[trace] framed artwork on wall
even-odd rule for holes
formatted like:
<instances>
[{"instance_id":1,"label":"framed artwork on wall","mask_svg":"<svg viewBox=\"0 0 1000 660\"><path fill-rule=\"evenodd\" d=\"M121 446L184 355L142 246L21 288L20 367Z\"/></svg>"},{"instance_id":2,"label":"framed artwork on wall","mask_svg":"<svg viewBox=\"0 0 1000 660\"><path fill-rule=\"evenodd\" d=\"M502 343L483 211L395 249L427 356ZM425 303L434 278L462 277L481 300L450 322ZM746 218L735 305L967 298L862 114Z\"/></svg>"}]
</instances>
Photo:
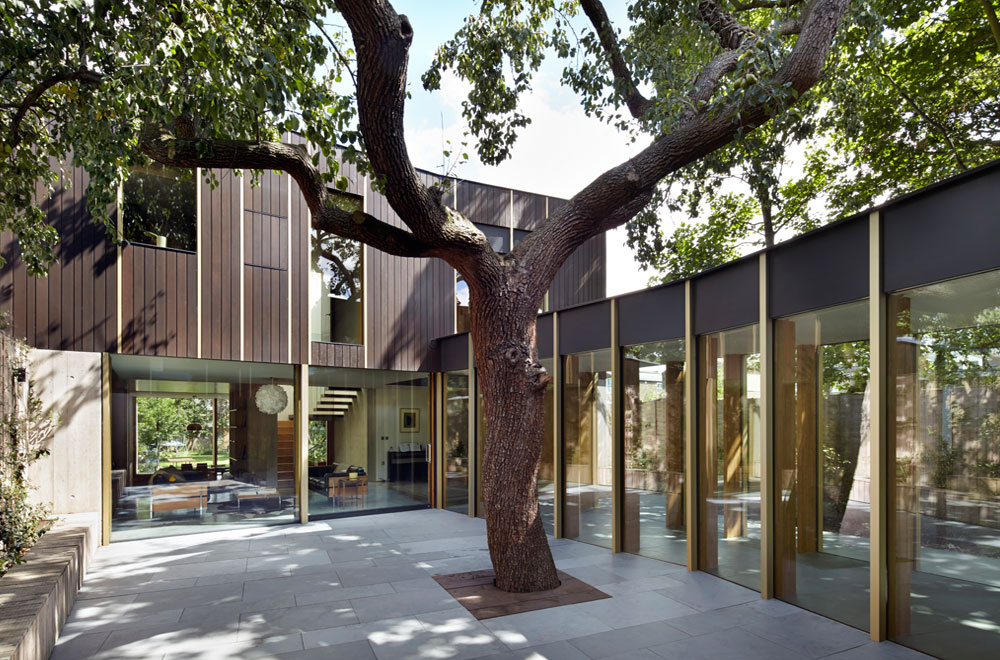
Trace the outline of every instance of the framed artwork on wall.
<instances>
[{"instance_id":1,"label":"framed artwork on wall","mask_svg":"<svg viewBox=\"0 0 1000 660\"><path fill-rule=\"evenodd\" d=\"M400 427L399 429L401 433L415 433L419 432L419 410L412 408L400 408Z\"/></svg>"}]
</instances>

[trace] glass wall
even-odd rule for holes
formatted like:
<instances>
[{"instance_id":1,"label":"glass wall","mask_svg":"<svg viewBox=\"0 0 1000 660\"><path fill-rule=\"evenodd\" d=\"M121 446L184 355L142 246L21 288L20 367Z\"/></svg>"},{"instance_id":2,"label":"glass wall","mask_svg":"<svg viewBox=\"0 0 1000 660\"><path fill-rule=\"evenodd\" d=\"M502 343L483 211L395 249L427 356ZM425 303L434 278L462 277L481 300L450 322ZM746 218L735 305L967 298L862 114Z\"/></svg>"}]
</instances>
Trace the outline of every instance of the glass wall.
<instances>
[{"instance_id":1,"label":"glass wall","mask_svg":"<svg viewBox=\"0 0 1000 660\"><path fill-rule=\"evenodd\" d=\"M312 341L358 344L363 344L363 247L360 243L331 234L319 231L314 228L311 232L310 241L309 308Z\"/></svg>"},{"instance_id":2,"label":"glass wall","mask_svg":"<svg viewBox=\"0 0 1000 660\"><path fill-rule=\"evenodd\" d=\"M705 571L760 591L760 436L760 364L758 328L757 324L699 337L699 422L698 431L700 452L699 539L699 566Z\"/></svg>"},{"instance_id":3,"label":"glass wall","mask_svg":"<svg viewBox=\"0 0 1000 660\"><path fill-rule=\"evenodd\" d=\"M565 494L563 524L564 537L612 548L612 508L613 504L611 350L596 351L564 356L563 415L563 454L565 481Z\"/></svg>"},{"instance_id":4,"label":"glass wall","mask_svg":"<svg viewBox=\"0 0 1000 660\"><path fill-rule=\"evenodd\" d=\"M288 523L297 519L294 466L294 369L288 365L115 355L111 357L112 379L112 542L214 530L250 524Z\"/></svg>"},{"instance_id":5,"label":"glass wall","mask_svg":"<svg viewBox=\"0 0 1000 660\"><path fill-rule=\"evenodd\" d=\"M444 418L445 464L444 505L447 509L468 515L469 477L469 377L467 370L445 373L445 413Z\"/></svg>"},{"instance_id":6,"label":"glass wall","mask_svg":"<svg viewBox=\"0 0 1000 660\"><path fill-rule=\"evenodd\" d=\"M775 588L777 597L865 630L869 627L868 603L869 571L870 483L868 302L862 301L774 321L775 360L774 395L775 535Z\"/></svg>"},{"instance_id":7,"label":"glass wall","mask_svg":"<svg viewBox=\"0 0 1000 660\"><path fill-rule=\"evenodd\" d=\"M683 339L624 347L623 353L622 378L624 389L624 468L625 488L623 551L686 565L686 528L684 517L684 389L685 348Z\"/></svg>"},{"instance_id":8,"label":"glass wall","mask_svg":"<svg viewBox=\"0 0 1000 660\"><path fill-rule=\"evenodd\" d=\"M429 505L430 443L429 377L424 373L311 367L308 398L310 431L308 479L310 517L406 507L421 507Z\"/></svg>"},{"instance_id":9,"label":"glass wall","mask_svg":"<svg viewBox=\"0 0 1000 660\"><path fill-rule=\"evenodd\" d=\"M889 633L892 639L936 656L956 658L1000 657L1000 272L991 272L897 293L889 298L889 411L890 473L896 485L889 491L895 514L890 516L890 588Z\"/></svg>"}]
</instances>

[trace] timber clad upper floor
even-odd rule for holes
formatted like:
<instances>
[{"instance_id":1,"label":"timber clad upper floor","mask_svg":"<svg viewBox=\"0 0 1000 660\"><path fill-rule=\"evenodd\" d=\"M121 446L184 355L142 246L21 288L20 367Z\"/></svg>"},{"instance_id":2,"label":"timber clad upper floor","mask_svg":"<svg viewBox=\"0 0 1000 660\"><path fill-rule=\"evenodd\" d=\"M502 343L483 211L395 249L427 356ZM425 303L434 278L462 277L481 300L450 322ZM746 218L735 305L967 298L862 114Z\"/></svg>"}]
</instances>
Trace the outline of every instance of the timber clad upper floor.
<instances>
[{"instance_id":1,"label":"timber clad upper floor","mask_svg":"<svg viewBox=\"0 0 1000 660\"><path fill-rule=\"evenodd\" d=\"M311 289L309 213L297 185L281 173L265 172L257 186L227 170L213 171L218 186L210 186L201 175L191 187L198 219L190 242L197 244L194 251L153 246L140 238L117 247L91 219L86 209L87 172L70 167L43 208L61 237L47 278L29 277L10 232L0 233L0 249L7 263L0 273L0 310L11 314L13 334L37 348L46 349L390 369L430 369L436 359L431 340L456 331L456 272L442 260L397 258L365 246L354 263L354 277L363 289L355 316L357 330L350 340L316 341L317 314L309 309L318 292ZM563 199L449 178L445 200L508 246L536 227ZM556 309L604 297L604 273L605 249L603 235L584 244L561 269L550 290L549 306ZM343 166L349 189L370 214L392 225L403 226L383 196L349 165ZM438 175L420 172L428 185L443 180Z\"/></svg>"}]
</instances>

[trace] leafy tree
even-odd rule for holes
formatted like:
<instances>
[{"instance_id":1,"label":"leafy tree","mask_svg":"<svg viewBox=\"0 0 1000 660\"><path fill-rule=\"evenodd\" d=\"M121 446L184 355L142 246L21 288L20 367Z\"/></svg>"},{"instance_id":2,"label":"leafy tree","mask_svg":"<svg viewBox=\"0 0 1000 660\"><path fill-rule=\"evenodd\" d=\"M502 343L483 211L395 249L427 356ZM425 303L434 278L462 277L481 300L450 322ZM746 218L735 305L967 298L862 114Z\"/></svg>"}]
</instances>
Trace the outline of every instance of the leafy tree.
<instances>
[{"instance_id":1,"label":"leafy tree","mask_svg":"<svg viewBox=\"0 0 1000 660\"><path fill-rule=\"evenodd\" d=\"M546 56L565 59L564 82L578 92L585 112L610 119L649 144L632 158L609 168L557 210L508 255L498 255L473 223L442 203L442 189L422 183L408 157L403 128L408 56L415 23L396 13L388 0L176 0L151 9L148 3L10 0L1 9L9 30L0 35L0 130L5 170L0 178L0 223L16 235L31 273L43 272L55 238L36 202L36 183L51 185L50 159L67 159L91 172L88 194L92 216L106 223L115 190L130 167L151 159L171 167L274 169L290 173L302 192L315 228L399 256L444 258L469 286L471 330L488 428L483 463L487 534L498 587L516 592L555 588L558 580L538 512L536 481L542 446L545 385L551 380L537 357L534 335L536 313L560 265L583 242L631 219L651 201L661 179L779 116L820 78L829 47L847 10L848 0L814 0L789 9L784 1L762 2L761 14L748 26L727 10L733 5L719 0L684 0L674 3L636 0L628 7L632 26L623 33L613 27L600 0L485 0L455 38L444 44L423 80L426 87L436 88L444 71L454 71L471 85L464 112L481 161L494 164L507 157L520 129L531 120L519 110L519 101ZM343 209L327 183L345 184L335 164L336 143L347 145L340 156L372 175L406 228L394 227L358 209ZM314 149L278 140L296 130ZM324 16L339 11L347 29L329 27ZM580 32L569 28L581 9L589 25ZM348 77L356 84L349 94L337 93L337 82ZM332 165L329 172L318 167L324 154Z\"/></svg>"},{"instance_id":2,"label":"leafy tree","mask_svg":"<svg viewBox=\"0 0 1000 660\"><path fill-rule=\"evenodd\" d=\"M1000 157L1000 101L995 82L1000 76L1000 41L995 40L995 13L989 0L922 0L904 3L868 0L851 14L835 45L829 75L782 119L668 176L659 193L660 204L705 222L681 224L668 238L661 233L658 209L649 209L629 225L629 237L641 262L660 274L654 278L669 281L733 259L750 248L773 245L777 235L793 235L862 210L883 199L908 192ZM789 167L789 152L806 150L800 174ZM752 16L759 11L753 3L733 3Z\"/></svg>"},{"instance_id":3,"label":"leafy tree","mask_svg":"<svg viewBox=\"0 0 1000 660\"><path fill-rule=\"evenodd\" d=\"M155 397L139 397L136 405L137 419L138 460L140 470L156 471L166 456L179 453L212 452L212 399ZM200 425L200 430L192 432L187 429L192 424ZM182 452L177 451L183 447Z\"/></svg>"}]
</instances>

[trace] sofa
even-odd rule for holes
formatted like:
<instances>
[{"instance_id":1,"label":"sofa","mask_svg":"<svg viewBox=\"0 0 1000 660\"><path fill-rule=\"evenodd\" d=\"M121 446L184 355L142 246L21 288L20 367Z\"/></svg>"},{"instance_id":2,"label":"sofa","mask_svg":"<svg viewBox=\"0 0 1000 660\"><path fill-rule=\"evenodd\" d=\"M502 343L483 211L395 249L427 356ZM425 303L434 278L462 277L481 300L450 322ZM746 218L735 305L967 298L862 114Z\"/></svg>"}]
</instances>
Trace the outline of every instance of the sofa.
<instances>
[{"instance_id":1,"label":"sofa","mask_svg":"<svg viewBox=\"0 0 1000 660\"><path fill-rule=\"evenodd\" d=\"M340 478L346 478L355 473L358 477L367 476L364 467L344 463L340 464L335 464L325 465L312 465L308 467L308 476L309 488L331 497L335 482Z\"/></svg>"}]
</instances>

